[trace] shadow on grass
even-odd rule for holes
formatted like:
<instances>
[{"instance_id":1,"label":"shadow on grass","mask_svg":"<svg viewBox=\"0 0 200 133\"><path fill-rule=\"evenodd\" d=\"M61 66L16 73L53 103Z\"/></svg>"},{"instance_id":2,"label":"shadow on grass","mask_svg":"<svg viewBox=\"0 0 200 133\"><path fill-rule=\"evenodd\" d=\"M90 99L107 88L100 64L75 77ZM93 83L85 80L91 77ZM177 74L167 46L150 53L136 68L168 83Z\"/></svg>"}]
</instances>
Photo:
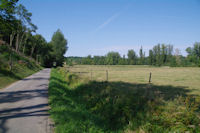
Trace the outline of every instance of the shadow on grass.
<instances>
[{"instance_id":1,"label":"shadow on grass","mask_svg":"<svg viewBox=\"0 0 200 133\"><path fill-rule=\"evenodd\" d=\"M16 75L12 72L6 70L0 69L0 76L3 75L4 76L8 76L15 79L21 80L22 78Z\"/></svg>"},{"instance_id":2,"label":"shadow on grass","mask_svg":"<svg viewBox=\"0 0 200 133\"><path fill-rule=\"evenodd\" d=\"M62 132L62 130L68 132L76 130L78 132L94 132L98 131L107 132L112 132L121 131L125 129L130 123L130 121L135 121L134 128L140 127L147 116L147 114L150 110L149 102L158 100L161 98L166 101L175 99L177 96L181 96L185 97L191 91L182 86L178 87L170 86L160 86L152 84L137 84L122 82L101 82L93 81L86 84L79 85L73 89L68 86L70 84L57 75L51 77L50 81L50 88L49 92L50 100L50 104L52 108L50 112L55 121L56 125L61 125L57 130L58 132Z\"/></svg>"}]
</instances>

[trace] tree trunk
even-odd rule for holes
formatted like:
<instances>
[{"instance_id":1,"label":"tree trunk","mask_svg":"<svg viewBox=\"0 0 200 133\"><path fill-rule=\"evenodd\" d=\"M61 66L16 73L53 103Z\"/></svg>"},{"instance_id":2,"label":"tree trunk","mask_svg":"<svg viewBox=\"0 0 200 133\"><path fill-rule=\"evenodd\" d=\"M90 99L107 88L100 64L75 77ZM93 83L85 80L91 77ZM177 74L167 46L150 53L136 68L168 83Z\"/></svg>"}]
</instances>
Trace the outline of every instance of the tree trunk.
<instances>
[{"instance_id":1,"label":"tree trunk","mask_svg":"<svg viewBox=\"0 0 200 133\"><path fill-rule=\"evenodd\" d=\"M25 54L26 43L28 38L27 34L26 36L25 41L23 48L23 54Z\"/></svg>"},{"instance_id":2,"label":"tree trunk","mask_svg":"<svg viewBox=\"0 0 200 133\"><path fill-rule=\"evenodd\" d=\"M31 55L30 56L32 57L34 50L36 45L34 45L32 46Z\"/></svg>"},{"instance_id":3,"label":"tree trunk","mask_svg":"<svg viewBox=\"0 0 200 133\"><path fill-rule=\"evenodd\" d=\"M23 47L23 55L25 53L26 43L25 43Z\"/></svg>"},{"instance_id":4,"label":"tree trunk","mask_svg":"<svg viewBox=\"0 0 200 133\"><path fill-rule=\"evenodd\" d=\"M12 44L15 34L15 32L11 32L13 33L10 35L10 45L12 48Z\"/></svg>"},{"instance_id":5,"label":"tree trunk","mask_svg":"<svg viewBox=\"0 0 200 133\"><path fill-rule=\"evenodd\" d=\"M39 57L40 57L37 53L36 58L37 65L38 64L40 64L40 62L39 59L40 61Z\"/></svg>"},{"instance_id":6,"label":"tree trunk","mask_svg":"<svg viewBox=\"0 0 200 133\"><path fill-rule=\"evenodd\" d=\"M23 33L19 41L19 46L21 50L22 47L22 45L21 47L22 43L25 33Z\"/></svg>"},{"instance_id":7,"label":"tree trunk","mask_svg":"<svg viewBox=\"0 0 200 133\"><path fill-rule=\"evenodd\" d=\"M16 48L17 53L18 52L19 42L19 33L17 33L16 42L15 44Z\"/></svg>"},{"instance_id":8,"label":"tree trunk","mask_svg":"<svg viewBox=\"0 0 200 133\"><path fill-rule=\"evenodd\" d=\"M9 67L10 65L10 71L12 71L13 62L12 61L12 52L10 55Z\"/></svg>"}]
</instances>

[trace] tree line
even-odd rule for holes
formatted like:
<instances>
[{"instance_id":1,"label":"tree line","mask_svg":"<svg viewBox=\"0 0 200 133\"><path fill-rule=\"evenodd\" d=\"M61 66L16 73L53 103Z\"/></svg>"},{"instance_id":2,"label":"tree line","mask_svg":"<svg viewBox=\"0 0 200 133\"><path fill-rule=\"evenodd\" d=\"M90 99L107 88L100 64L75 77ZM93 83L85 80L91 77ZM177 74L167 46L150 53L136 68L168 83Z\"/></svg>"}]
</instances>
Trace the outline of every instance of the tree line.
<instances>
[{"instance_id":1,"label":"tree line","mask_svg":"<svg viewBox=\"0 0 200 133\"><path fill-rule=\"evenodd\" d=\"M139 55L137 55L135 51L132 49L128 50L127 55L125 55L121 56L118 52L109 52L104 56L93 56L89 55L86 57L68 57L64 60L70 65L76 64L91 65L144 65L165 66L170 66L174 67L179 66L200 66L200 43L196 42L192 47L187 47L186 51L188 55L186 57L182 55L181 54L179 49L174 49L173 45L167 44L169 45L163 44L159 44L155 45L152 49L149 50L149 55L145 57L145 53L142 47L141 47L139 51Z\"/></svg>"},{"instance_id":2,"label":"tree line","mask_svg":"<svg viewBox=\"0 0 200 133\"><path fill-rule=\"evenodd\" d=\"M0 0L0 47L4 46L3 45L7 47L13 51L23 55L27 56L31 59L33 59L40 63L42 65L46 67L51 67L54 63L58 66L63 64L64 59L64 55L68 48L67 45L67 41L64 36L62 32L59 29L54 33L50 42L47 42L44 37L36 32L38 28L35 24L33 24L31 19L32 13L27 10L26 7L21 4L18 4L18 0ZM12 55L12 52L8 53Z\"/></svg>"}]
</instances>

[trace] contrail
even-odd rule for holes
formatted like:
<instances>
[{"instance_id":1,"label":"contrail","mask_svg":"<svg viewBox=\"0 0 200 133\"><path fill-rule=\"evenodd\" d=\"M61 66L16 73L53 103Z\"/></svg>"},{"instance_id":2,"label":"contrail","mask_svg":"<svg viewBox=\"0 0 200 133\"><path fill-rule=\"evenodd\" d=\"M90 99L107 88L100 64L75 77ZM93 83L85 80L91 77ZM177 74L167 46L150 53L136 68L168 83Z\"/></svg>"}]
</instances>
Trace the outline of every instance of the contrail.
<instances>
[{"instance_id":1,"label":"contrail","mask_svg":"<svg viewBox=\"0 0 200 133\"><path fill-rule=\"evenodd\" d=\"M97 27L95 31L98 31L105 27L107 25L121 14L119 13L117 13L113 15L102 24L101 25Z\"/></svg>"},{"instance_id":2,"label":"contrail","mask_svg":"<svg viewBox=\"0 0 200 133\"><path fill-rule=\"evenodd\" d=\"M99 31L100 30L106 26L110 23L115 19L118 17L119 17L119 16L123 11L124 13L124 10L128 9L130 7L130 3L129 5L125 6L122 10L116 13L109 18L103 23L96 28L95 32Z\"/></svg>"}]
</instances>

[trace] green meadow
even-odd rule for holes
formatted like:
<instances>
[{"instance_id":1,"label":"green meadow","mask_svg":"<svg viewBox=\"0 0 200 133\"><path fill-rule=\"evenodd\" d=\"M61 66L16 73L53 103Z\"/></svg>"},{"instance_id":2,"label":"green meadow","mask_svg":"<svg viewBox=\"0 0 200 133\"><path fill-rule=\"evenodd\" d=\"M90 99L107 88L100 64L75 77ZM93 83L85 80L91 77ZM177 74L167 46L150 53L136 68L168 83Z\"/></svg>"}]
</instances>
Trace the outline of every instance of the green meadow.
<instances>
[{"instance_id":1,"label":"green meadow","mask_svg":"<svg viewBox=\"0 0 200 133\"><path fill-rule=\"evenodd\" d=\"M152 73L151 82L152 84L157 85L170 85L176 87L181 87L187 89L189 89L191 93L196 94L200 94L200 68L196 67L159 67L149 66L135 65L137 66L131 65L80 65L76 65L72 67L68 67L67 70L72 73L76 74L83 79L93 80L100 81L105 81L107 76L106 73L106 69L108 72L108 81L120 81L124 82L133 83L145 84L149 82L149 78L151 72Z\"/></svg>"},{"instance_id":2,"label":"green meadow","mask_svg":"<svg viewBox=\"0 0 200 133\"><path fill-rule=\"evenodd\" d=\"M110 133L123 132L127 133L136 132L158 132L200 132L200 120L199 109L200 105L199 90L200 68L180 68L160 67L138 66L93 66L81 65L79 66L67 67L52 69L49 90L49 101L51 108L50 113L55 123L55 132L60 133L77 132L86 132L93 133L106 132ZM149 84L149 73L152 72L152 82ZM106 81L106 69L108 72L108 81Z\"/></svg>"}]
</instances>

